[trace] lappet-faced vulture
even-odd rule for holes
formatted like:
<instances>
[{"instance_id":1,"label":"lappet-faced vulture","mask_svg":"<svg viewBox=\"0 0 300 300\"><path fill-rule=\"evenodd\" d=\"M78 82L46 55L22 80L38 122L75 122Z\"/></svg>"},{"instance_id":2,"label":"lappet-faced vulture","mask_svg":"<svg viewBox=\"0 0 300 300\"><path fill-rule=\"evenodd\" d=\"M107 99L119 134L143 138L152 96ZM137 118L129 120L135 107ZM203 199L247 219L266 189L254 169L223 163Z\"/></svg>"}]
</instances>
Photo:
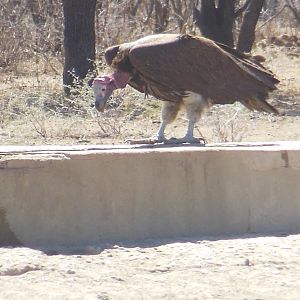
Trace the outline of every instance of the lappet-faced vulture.
<instances>
[{"instance_id":1,"label":"lappet-faced vulture","mask_svg":"<svg viewBox=\"0 0 300 300\"><path fill-rule=\"evenodd\" d=\"M249 109L271 113L277 113L276 109L265 101L269 92L275 89L278 81L272 72L268 70L260 63L249 55L241 53L236 50L205 38L188 35L170 34L158 34L145 37L132 42L126 43L108 48L105 53L106 62L114 69L112 74L99 77L94 79L93 86L96 100L95 104L96 110L103 111L107 100L115 89L125 88L127 84L146 95L150 94L164 102L162 110L162 121L154 142L166 142L164 132L167 125L175 119L180 108L185 106L188 122L188 128L185 137L181 139L171 139L175 142L187 142L191 143L200 141L193 136L194 125L199 119L204 108L213 104L231 104L238 100Z\"/></svg>"}]
</instances>

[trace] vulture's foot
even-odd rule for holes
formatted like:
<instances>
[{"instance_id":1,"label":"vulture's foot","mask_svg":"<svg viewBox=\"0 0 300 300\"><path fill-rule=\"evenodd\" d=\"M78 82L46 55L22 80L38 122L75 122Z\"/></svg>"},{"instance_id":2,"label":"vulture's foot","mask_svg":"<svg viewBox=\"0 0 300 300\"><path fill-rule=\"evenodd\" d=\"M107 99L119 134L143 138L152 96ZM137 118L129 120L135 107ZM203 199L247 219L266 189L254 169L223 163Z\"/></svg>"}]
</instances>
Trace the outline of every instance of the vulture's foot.
<instances>
[{"instance_id":1,"label":"vulture's foot","mask_svg":"<svg viewBox=\"0 0 300 300\"><path fill-rule=\"evenodd\" d=\"M205 145L206 143L205 139L203 138L188 137L178 138L162 139L155 137L151 138L141 139L133 140L129 140L125 141L132 145L141 144L166 144L201 144Z\"/></svg>"},{"instance_id":2,"label":"vulture's foot","mask_svg":"<svg viewBox=\"0 0 300 300\"><path fill-rule=\"evenodd\" d=\"M129 140L125 141L132 145L139 144L153 144L164 143L165 141L165 139L161 140L163 139L158 139L157 137L153 137L153 138L140 139L134 140Z\"/></svg>"},{"instance_id":3,"label":"vulture's foot","mask_svg":"<svg viewBox=\"0 0 300 300\"><path fill-rule=\"evenodd\" d=\"M166 144L201 144L205 145L206 143L205 139L203 138L188 137L185 137L181 138L172 138L163 142Z\"/></svg>"}]
</instances>

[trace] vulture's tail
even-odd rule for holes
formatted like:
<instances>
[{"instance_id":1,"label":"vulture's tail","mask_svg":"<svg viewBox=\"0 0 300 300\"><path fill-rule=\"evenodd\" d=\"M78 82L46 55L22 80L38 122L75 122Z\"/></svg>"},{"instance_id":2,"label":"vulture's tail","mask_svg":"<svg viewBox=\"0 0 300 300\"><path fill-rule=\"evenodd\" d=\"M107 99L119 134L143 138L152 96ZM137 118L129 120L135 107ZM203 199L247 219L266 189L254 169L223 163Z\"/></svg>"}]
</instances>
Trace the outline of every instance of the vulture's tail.
<instances>
[{"instance_id":1,"label":"vulture's tail","mask_svg":"<svg viewBox=\"0 0 300 300\"><path fill-rule=\"evenodd\" d=\"M249 100L241 101L241 103L251 110L255 110L263 112L278 114L279 114L278 110L274 107L264 100L260 99L252 99L254 100Z\"/></svg>"},{"instance_id":2,"label":"vulture's tail","mask_svg":"<svg viewBox=\"0 0 300 300\"><path fill-rule=\"evenodd\" d=\"M263 84L266 88L266 92L263 92L253 99L241 101L248 109L277 114L279 113L277 109L265 101L268 96L268 92L267 90L272 91L276 89L276 85L280 82L271 71L266 68L261 64L261 60L254 57L249 54L242 53L235 49L229 47L223 44L217 43L219 47L225 51L235 60L239 63L242 68L243 68L249 73L257 80Z\"/></svg>"},{"instance_id":3,"label":"vulture's tail","mask_svg":"<svg viewBox=\"0 0 300 300\"><path fill-rule=\"evenodd\" d=\"M277 89L276 85L279 81L272 72L257 64L247 60L242 60L243 67L254 77L262 84L265 86L265 90L257 94L253 99L249 100L241 101L246 107L250 109L270 113L279 114L278 110L267 102L266 100L268 96L268 92Z\"/></svg>"},{"instance_id":4,"label":"vulture's tail","mask_svg":"<svg viewBox=\"0 0 300 300\"><path fill-rule=\"evenodd\" d=\"M253 76L265 85L272 91L276 89L276 84L280 83L279 82L279 81L271 71L265 68L260 64L254 62L250 60L240 60L244 69L246 69Z\"/></svg>"},{"instance_id":5,"label":"vulture's tail","mask_svg":"<svg viewBox=\"0 0 300 300\"><path fill-rule=\"evenodd\" d=\"M243 53L226 45L219 43L215 43L226 52L234 59L240 63L243 67L245 69L249 72L255 77L266 85L272 90L276 89L276 84L278 84L279 80L275 77L274 73L265 67L261 64L261 59L257 59L256 56L252 56L249 54Z\"/></svg>"}]
</instances>

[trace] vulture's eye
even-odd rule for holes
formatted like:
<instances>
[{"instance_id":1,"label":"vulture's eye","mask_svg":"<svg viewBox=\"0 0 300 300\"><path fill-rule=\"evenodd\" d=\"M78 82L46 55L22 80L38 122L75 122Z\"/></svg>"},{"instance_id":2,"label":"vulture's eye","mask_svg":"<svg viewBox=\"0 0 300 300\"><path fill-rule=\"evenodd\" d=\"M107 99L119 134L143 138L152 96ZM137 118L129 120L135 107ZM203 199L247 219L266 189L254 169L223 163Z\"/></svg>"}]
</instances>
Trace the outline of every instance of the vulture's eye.
<instances>
[{"instance_id":1,"label":"vulture's eye","mask_svg":"<svg viewBox=\"0 0 300 300\"><path fill-rule=\"evenodd\" d=\"M104 91L107 89L103 88L100 90L104 92Z\"/></svg>"}]
</instances>

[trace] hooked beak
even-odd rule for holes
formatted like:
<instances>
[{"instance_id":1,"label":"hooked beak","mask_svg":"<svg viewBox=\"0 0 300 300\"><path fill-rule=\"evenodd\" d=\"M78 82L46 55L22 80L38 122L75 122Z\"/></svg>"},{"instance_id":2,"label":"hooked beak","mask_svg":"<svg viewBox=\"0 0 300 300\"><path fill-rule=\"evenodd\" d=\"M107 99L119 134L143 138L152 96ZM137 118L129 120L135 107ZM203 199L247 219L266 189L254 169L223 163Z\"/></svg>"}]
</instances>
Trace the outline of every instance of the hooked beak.
<instances>
[{"instance_id":1,"label":"hooked beak","mask_svg":"<svg viewBox=\"0 0 300 300\"><path fill-rule=\"evenodd\" d=\"M111 95L113 91L110 92L104 95L98 95L94 98L96 98L95 103L95 107L99 112L103 112L105 108L106 103L109 98Z\"/></svg>"}]
</instances>

